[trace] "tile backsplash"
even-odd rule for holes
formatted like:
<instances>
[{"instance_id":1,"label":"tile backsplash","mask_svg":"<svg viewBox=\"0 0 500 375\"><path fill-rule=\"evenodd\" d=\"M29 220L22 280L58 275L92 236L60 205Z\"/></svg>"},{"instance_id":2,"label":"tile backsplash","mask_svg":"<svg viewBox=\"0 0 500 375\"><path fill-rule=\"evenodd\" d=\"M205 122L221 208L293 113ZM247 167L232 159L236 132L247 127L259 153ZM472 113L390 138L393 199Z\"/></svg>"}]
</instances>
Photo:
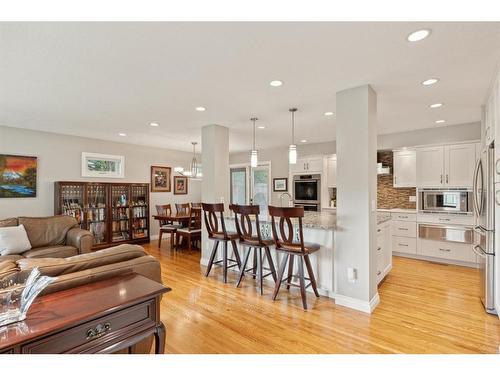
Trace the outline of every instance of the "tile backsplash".
<instances>
[{"instance_id":1,"label":"tile backsplash","mask_svg":"<svg viewBox=\"0 0 500 375\"><path fill-rule=\"evenodd\" d=\"M378 175L377 180L377 204L378 208L389 209L395 208L414 209L416 208L416 203L409 201L410 196L416 196L416 188L393 188L393 155L392 151L379 151L377 154L377 162L382 163L384 167L389 166L390 168L391 174L387 175Z\"/></svg>"}]
</instances>

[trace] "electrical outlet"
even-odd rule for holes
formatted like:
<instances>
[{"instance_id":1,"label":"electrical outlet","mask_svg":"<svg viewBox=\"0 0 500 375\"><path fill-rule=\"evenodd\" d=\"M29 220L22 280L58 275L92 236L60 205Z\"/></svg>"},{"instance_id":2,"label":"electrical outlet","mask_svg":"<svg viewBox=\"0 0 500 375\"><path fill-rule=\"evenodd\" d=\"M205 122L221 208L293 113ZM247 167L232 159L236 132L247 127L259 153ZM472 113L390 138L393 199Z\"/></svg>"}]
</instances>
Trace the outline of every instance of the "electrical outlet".
<instances>
[{"instance_id":1,"label":"electrical outlet","mask_svg":"<svg viewBox=\"0 0 500 375\"><path fill-rule=\"evenodd\" d=\"M416 202L416 196L409 196L409 202Z\"/></svg>"},{"instance_id":2,"label":"electrical outlet","mask_svg":"<svg viewBox=\"0 0 500 375\"><path fill-rule=\"evenodd\" d=\"M347 270L348 281L352 283L355 283L357 280L357 271L355 268L349 267Z\"/></svg>"}]
</instances>

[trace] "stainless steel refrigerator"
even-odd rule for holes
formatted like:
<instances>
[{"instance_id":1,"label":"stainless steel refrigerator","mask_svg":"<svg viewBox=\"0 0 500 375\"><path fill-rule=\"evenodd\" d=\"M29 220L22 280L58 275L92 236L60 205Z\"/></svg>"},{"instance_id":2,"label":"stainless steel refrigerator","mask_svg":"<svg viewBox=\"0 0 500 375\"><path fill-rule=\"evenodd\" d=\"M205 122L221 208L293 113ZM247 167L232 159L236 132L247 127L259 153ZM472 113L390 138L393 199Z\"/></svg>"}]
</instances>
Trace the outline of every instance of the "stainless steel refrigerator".
<instances>
[{"instance_id":1,"label":"stainless steel refrigerator","mask_svg":"<svg viewBox=\"0 0 500 375\"><path fill-rule=\"evenodd\" d=\"M495 293L494 289L495 285L494 267L495 259L495 161L494 143L481 151L481 155L476 165L473 182L473 193L475 224L475 239L473 249L478 258L481 280L481 300L487 312L496 314L494 301Z\"/></svg>"}]
</instances>

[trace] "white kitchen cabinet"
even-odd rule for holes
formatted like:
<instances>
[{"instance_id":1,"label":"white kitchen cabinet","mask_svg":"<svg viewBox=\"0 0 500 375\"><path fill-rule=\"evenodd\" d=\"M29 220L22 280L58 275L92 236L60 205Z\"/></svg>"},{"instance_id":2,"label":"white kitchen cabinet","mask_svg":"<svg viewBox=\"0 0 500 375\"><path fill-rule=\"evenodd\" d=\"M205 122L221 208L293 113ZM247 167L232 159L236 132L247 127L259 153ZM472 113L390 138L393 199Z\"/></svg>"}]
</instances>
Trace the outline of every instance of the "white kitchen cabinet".
<instances>
[{"instance_id":1,"label":"white kitchen cabinet","mask_svg":"<svg viewBox=\"0 0 500 375\"><path fill-rule=\"evenodd\" d=\"M331 156L333 157L328 157L327 162L327 187L330 188L334 188L337 186L336 183L336 178L337 160L336 156Z\"/></svg>"},{"instance_id":2,"label":"white kitchen cabinet","mask_svg":"<svg viewBox=\"0 0 500 375\"><path fill-rule=\"evenodd\" d=\"M392 268L392 253L391 230L391 224L390 220L377 225L377 283L380 283L389 272Z\"/></svg>"},{"instance_id":3,"label":"white kitchen cabinet","mask_svg":"<svg viewBox=\"0 0 500 375\"><path fill-rule=\"evenodd\" d=\"M393 186L397 188L402 187L416 187L416 151L412 150L403 150L399 151L393 151Z\"/></svg>"},{"instance_id":4,"label":"white kitchen cabinet","mask_svg":"<svg viewBox=\"0 0 500 375\"><path fill-rule=\"evenodd\" d=\"M459 187L468 188L472 186L472 182L476 158L476 143L468 143L462 144L418 148L416 153L417 177L417 186L423 188L442 188L450 187L457 188Z\"/></svg>"},{"instance_id":5,"label":"white kitchen cabinet","mask_svg":"<svg viewBox=\"0 0 500 375\"><path fill-rule=\"evenodd\" d=\"M302 158L298 159L296 164L292 166L292 173L297 174L318 174L322 173L323 169L323 157L320 156L316 157L312 157Z\"/></svg>"},{"instance_id":6,"label":"white kitchen cabinet","mask_svg":"<svg viewBox=\"0 0 500 375\"><path fill-rule=\"evenodd\" d=\"M444 180L444 146L436 146L434 147L428 147L418 148L416 152L417 178L417 187L439 187L443 186Z\"/></svg>"}]
</instances>

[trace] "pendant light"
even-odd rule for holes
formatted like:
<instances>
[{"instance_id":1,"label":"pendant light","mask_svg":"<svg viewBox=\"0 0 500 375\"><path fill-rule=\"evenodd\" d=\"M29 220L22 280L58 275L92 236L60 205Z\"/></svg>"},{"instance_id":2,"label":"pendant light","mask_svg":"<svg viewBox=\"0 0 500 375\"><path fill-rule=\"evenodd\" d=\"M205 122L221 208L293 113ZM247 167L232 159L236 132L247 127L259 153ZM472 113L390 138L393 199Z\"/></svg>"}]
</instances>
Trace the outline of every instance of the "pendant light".
<instances>
[{"instance_id":1,"label":"pendant light","mask_svg":"<svg viewBox=\"0 0 500 375\"><path fill-rule=\"evenodd\" d=\"M251 152L250 163L252 168L254 168L258 166L258 153L255 146L256 136L255 129L256 131L256 126L255 124L258 119L254 117L250 119L253 123L253 146Z\"/></svg>"},{"instance_id":2,"label":"pendant light","mask_svg":"<svg viewBox=\"0 0 500 375\"><path fill-rule=\"evenodd\" d=\"M193 146L193 157L189 166L189 170L184 170L184 168L182 167L176 167L175 166L174 171L186 177L196 179L201 179L202 177L201 167L196 158L196 153L195 149L197 144L197 142L190 142Z\"/></svg>"},{"instance_id":3,"label":"pendant light","mask_svg":"<svg viewBox=\"0 0 500 375\"><path fill-rule=\"evenodd\" d=\"M294 121L294 117L295 113L297 110L297 108L290 108L289 110L291 113L292 133L292 141L289 147L289 164L296 164L297 162L297 148L294 141L294 128L295 126Z\"/></svg>"}]
</instances>

